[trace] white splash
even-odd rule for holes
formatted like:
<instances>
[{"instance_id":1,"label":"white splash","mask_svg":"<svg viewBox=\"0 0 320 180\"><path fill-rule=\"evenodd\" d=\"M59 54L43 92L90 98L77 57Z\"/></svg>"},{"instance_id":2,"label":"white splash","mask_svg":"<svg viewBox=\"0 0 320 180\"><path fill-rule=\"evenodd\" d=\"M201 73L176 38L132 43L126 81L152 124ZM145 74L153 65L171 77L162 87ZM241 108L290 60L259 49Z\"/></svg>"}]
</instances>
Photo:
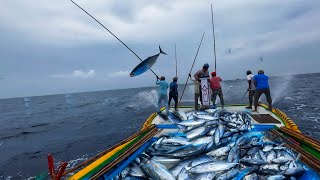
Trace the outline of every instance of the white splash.
<instances>
[{"instance_id":1,"label":"white splash","mask_svg":"<svg viewBox=\"0 0 320 180\"><path fill-rule=\"evenodd\" d=\"M65 100L66 104L71 104L71 95L68 93L66 93L65 96Z\"/></svg>"},{"instance_id":2,"label":"white splash","mask_svg":"<svg viewBox=\"0 0 320 180\"><path fill-rule=\"evenodd\" d=\"M80 157L76 159L72 160L69 161L67 167L68 168L72 168L79 164L80 163L85 161L89 159L89 155L85 154L86 155L83 155Z\"/></svg>"},{"instance_id":3,"label":"white splash","mask_svg":"<svg viewBox=\"0 0 320 180\"><path fill-rule=\"evenodd\" d=\"M111 104L116 102L116 98L106 98L102 104L103 105Z\"/></svg>"},{"instance_id":4,"label":"white splash","mask_svg":"<svg viewBox=\"0 0 320 180\"><path fill-rule=\"evenodd\" d=\"M27 108L29 108L30 104L30 97L24 97L24 101L26 109Z\"/></svg>"},{"instance_id":5,"label":"white splash","mask_svg":"<svg viewBox=\"0 0 320 180\"><path fill-rule=\"evenodd\" d=\"M272 104L276 103L278 101L285 95L286 95L286 91L289 87L290 83L293 78L293 76L289 75L280 77L279 78L278 80L281 80L281 83L277 83L279 84L271 89L272 100Z\"/></svg>"},{"instance_id":6,"label":"white splash","mask_svg":"<svg viewBox=\"0 0 320 180\"><path fill-rule=\"evenodd\" d=\"M152 106L157 107L158 95L157 91L156 90L152 90L150 91L144 91L140 92L133 98L136 102L134 103L137 103L142 106L144 107L152 105Z\"/></svg>"},{"instance_id":7,"label":"white splash","mask_svg":"<svg viewBox=\"0 0 320 180\"><path fill-rule=\"evenodd\" d=\"M293 98L291 97L286 97L283 99L288 100L293 100Z\"/></svg>"}]
</instances>

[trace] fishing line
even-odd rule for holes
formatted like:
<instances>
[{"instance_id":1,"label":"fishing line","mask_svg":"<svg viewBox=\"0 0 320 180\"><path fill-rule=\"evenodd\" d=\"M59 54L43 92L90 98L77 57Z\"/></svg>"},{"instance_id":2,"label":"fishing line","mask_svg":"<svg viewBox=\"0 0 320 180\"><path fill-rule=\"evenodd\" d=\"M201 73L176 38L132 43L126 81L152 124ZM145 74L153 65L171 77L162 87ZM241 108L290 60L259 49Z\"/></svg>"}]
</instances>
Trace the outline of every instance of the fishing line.
<instances>
[{"instance_id":1,"label":"fishing line","mask_svg":"<svg viewBox=\"0 0 320 180\"><path fill-rule=\"evenodd\" d=\"M178 104L180 104L181 101L185 91L187 83L188 83L189 78L189 74L191 74L192 70L194 66L195 62L196 59L200 48L203 40L203 38L205 34L205 31L202 36L201 40L196 53L192 66L188 75L184 88Z\"/></svg>"},{"instance_id":2,"label":"fishing line","mask_svg":"<svg viewBox=\"0 0 320 180\"><path fill-rule=\"evenodd\" d=\"M93 19L99 24L112 35L120 42L129 50L141 61L143 61L137 54L122 41L114 34L100 22L98 20L85 10L72 0L69 0L79 8ZM151 72L156 76L158 75L150 68Z\"/></svg>"}]
</instances>

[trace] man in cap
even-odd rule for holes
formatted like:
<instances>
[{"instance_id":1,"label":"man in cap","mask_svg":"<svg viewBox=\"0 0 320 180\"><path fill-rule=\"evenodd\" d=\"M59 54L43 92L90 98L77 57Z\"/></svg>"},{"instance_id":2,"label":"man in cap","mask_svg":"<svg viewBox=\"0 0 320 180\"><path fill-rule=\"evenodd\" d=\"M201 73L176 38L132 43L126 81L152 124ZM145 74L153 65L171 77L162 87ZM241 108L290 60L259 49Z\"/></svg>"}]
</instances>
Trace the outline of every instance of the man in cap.
<instances>
[{"instance_id":1,"label":"man in cap","mask_svg":"<svg viewBox=\"0 0 320 180\"><path fill-rule=\"evenodd\" d=\"M222 108L224 108L224 102L223 95L220 83L221 80L222 82L222 79L220 77L216 76L216 72L213 72L211 73L212 77L210 80L210 87L212 91L212 94L211 99L214 106L215 104L217 94L219 96Z\"/></svg>"},{"instance_id":2,"label":"man in cap","mask_svg":"<svg viewBox=\"0 0 320 180\"><path fill-rule=\"evenodd\" d=\"M171 102L172 98L174 99L175 103L175 110L177 110L178 98L178 86L177 82L178 78L176 77L174 77L173 80L174 81L170 83L169 99L168 106L170 107Z\"/></svg>"},{"instance_id":3,"label":"man in cap","mask_svg":"<svg viewBox=\"0 0 320 180\"><path fill-rule=\"evenodd\" d=\"M169 85L168 84L165 80L165 77L163 76L162 75L159 82L159 77L157 76L156 86L157 85L161 86L160 87L159 92L159 97L157 109L158 109L158 113L161 113L160 108L162 101L163 101L166 107L166 113L168 116L169 112L168 101L167 90Z\"/></svg>"},{"instance_id":4,"label":"man in cap","mask_svg":"<svg viewBox=\"0 0 320 180\"><path fill-rule=\"evenodd\" d=\"M269 87L268 80L268 76L264 75L264 71L259 69L258 74L253 77L254 83L256 88L254 98L254 111L257 111L258 101L261 95L264 94L265 94L269 106L269 110L273 111L272 110L272 101Z\"/></svg>"},{"instance_id":5,"label":"man in cap","mask_svg":"<svg viewBox=\"0 0 320 180\"><path fill-rule=\"evenodd\" d=\"M247 92L249 92L249 106L245 108L252 109L253 102L253 98L255 93L255 87L253 78L254 76L250 70L249 69L246 73L247 75L248 87Z\"/></svg>"},{"instance_id":6,"label":"man in cap","mask_svg":"<svg viewBox=\"0 0 320 180\"><path fill-rule=\"evenodd\" d=\"M209 70L208 72L209 64L207 63L206 62L203 66L203 68L195 73L194 76L194 77L196 81L201 82L200 78L208 78L208 81L210 77L209 74ZM199 93L201 104L202 105L203 105L202 102L202 94L201 87L200 82L199 84L198 89L199 87ZM197 111L198 107L198 97L196 97L197 95L195 94L195 104L196 108L195 108Z\"/></svg>"}]
</instances>

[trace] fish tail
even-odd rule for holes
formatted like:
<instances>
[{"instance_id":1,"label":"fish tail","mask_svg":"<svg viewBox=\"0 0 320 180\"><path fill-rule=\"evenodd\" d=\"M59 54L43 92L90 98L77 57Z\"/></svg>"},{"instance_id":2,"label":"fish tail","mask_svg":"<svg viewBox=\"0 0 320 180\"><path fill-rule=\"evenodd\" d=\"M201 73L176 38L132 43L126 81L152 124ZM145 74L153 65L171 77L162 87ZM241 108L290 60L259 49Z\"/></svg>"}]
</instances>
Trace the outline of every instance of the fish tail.
<instances>
[{"instance_id":1,"label":"fish tail","mask_svg":"<svg viewBox=\"0 0 320 180\"><path fill-rule=\"evenodd\" d=\"M160 46L159 44L160 55L161 53L167 55L165 52L163 52Z\"/></svg>"}]
</instances>

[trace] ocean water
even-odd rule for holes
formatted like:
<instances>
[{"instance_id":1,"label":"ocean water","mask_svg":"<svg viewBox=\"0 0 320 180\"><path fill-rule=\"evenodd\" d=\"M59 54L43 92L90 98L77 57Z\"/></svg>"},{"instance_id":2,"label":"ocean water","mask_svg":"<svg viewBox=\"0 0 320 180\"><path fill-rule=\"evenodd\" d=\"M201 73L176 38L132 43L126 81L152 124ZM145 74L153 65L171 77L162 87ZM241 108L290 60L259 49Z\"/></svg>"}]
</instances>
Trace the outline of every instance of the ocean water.
<instances>
[{"instance_id":1,"label":"ocean water","mask_svg":"<svg viewBox=\"0 0 320 180\"><path fill-rule=\"evenodd\" d=\"M148 88L142 88L106 91L80 93L6 99L0 99L0 179L31 179L36 176L47 172L47 157L49 153L53 154L56 164L62 161L70 161L69 166L70 168L119 142L123 139L138 131L150 114L156 111L157 93L155 86ZM320 140L320 82L320 73L277 77L270 77L271 93L274 107L282 110L297 123L301 131L308 135ZM242 99L247 87L246 79L235 81L224 81L222 84L225 102L229 104L248 103L247 95ZM193 84L187 86L182 105L193 105ZM179 85L179 90L181 95L183 85Z\"/></svg>"}]
</instances>

